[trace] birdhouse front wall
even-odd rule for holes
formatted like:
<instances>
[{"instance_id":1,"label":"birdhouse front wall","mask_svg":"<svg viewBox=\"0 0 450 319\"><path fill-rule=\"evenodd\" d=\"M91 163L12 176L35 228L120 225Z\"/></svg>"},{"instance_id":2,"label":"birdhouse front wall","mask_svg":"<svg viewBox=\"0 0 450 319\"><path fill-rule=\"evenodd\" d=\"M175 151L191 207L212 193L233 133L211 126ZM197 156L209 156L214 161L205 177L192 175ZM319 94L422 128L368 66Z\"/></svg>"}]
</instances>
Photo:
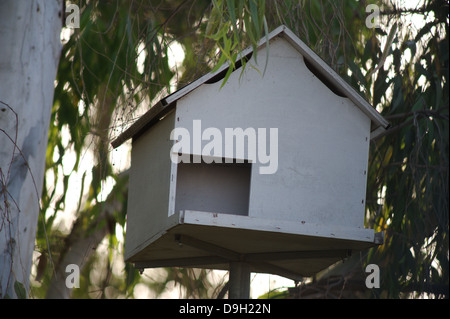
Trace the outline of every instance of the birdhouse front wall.
<instances>
[{"instance_id":1,"label":"birdhouse front wall","mask_svg":"<svg viewBox=\"0 0 450 319\"><path fill-rule=\"evenodd\" d=\"M212 167L207 174L205 168L201 179L196 180L192 173L190 184L198 191L190 194L194 201L176 202L178 187L172 187L176 204L172 205L174 212L180 210L201 210L207 206L213 212L228 213L225 203L237 197L226 197L233 189L233 182L238 193L248 194L248 205L237 205L243 210L232 214L262 218L359 228L363 228L365 203L367 165L371 123L369 118L352 102L347 98L336 95L309 70L299 52L283 38L275 38L270 41L269 61L263 77L266 54L265 46L259 49L257 57L257 65L253 55L251 61L260 71L247 66L243 74L237 69L221 89L222 81L203 85L178 100L175 115L175 127L188 129L192 140L200 122L202 132L208 128L215 128L222 132L222 149L227 150L225 135L227 129L251 129L258 134L260 129L265 129L266 139L266 152L270 150L270 129L277 129L277 170L271 174L261 174L260 168L270 165L259 162L257 154L246 154L233 157L248 160L249 182L239 181L239 171L229 164L229 174L236 177L235 182L222 179L220 175L227 175L225 167L217 168L217 176ZM202 140L198 148L190 147L190 154L201 156L205 146L212 140ZM206 200L204 195L211 200L212 205L198 205L198 201ZM201 192L201 186L213 193ZM221 184L226 189L221 195L220 190Z\"/></svg>"}]
</instances>

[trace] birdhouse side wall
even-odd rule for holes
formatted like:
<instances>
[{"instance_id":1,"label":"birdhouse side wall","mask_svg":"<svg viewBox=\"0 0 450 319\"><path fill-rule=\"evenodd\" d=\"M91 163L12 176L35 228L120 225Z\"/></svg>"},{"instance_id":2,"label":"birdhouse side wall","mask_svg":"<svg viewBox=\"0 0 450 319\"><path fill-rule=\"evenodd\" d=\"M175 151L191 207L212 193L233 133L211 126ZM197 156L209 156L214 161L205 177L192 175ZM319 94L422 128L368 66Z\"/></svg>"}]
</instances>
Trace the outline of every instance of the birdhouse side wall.
<instances>
[{"instance_id":1,"label":"birdhouse side wall","mask_svg":"<svg viewBox=\"0 0 450 319\"><path fill-rule=\"evenodd\" d=\"M129 180L128 209L127 207L127 225L125 247L125 259L129 258L144 247L145 243L158 233L165 229L167 222L169 206L171 163L169 155L173 142L170 138L170 133L174 126L174 111L165 117L150 128L137 139L133 141L131 157L131 164Z\"/></svg>"}]
</instances>

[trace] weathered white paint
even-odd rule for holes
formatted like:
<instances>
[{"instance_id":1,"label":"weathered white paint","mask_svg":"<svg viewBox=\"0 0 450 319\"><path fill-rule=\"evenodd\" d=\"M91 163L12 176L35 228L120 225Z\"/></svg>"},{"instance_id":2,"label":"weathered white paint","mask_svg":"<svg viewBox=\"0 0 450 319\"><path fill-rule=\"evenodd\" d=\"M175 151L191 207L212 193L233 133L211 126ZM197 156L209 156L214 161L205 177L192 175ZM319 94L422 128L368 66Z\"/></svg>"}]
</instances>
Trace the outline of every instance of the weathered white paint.
<instances>
[{"instance_id":1,"label":"weathered white paint","mask_svg":"<svg viewBox=\"0 0 450 319\"><path fill-rule=\"evenodd\" d=\"M0 2L0 101L9 105L12 110L0 103L0 165L2 176L0 214L0 298L6 295L15 296L13 285L17 281L28 287L30 270L39 210L39 199L41 192L44 170L48 130L54 91L54 84L61 50L60 35L62 23L62 1L53 0L27 1L5 0ZM14 111L17 115L18 124L17 126ZM8 203L6 208L5 199Z\"/></svg>"}]
</instances>

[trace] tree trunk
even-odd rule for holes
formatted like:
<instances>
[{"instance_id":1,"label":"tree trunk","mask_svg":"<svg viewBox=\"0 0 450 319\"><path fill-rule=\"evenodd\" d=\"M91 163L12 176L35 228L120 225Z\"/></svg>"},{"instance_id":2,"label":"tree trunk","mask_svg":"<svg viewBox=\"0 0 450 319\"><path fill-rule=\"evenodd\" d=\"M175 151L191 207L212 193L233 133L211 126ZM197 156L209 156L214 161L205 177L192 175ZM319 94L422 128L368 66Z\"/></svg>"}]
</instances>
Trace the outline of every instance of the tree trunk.
<instances>
[{"instance_id":1,"label":"tree trunk","mask_svg":"<svg viewBox=\"0 0 450 319\"><path fill-rule=\"evenodd\" d=\"M40 211L39 201L42 189L50 117L53 101L54 85L61 49L60 36L63 12L62 0L39 0L31 1L1 0L0 5L0 216L0 298L9 297L23 297L27 294L38 218Z\"/></svg>"}]
</instances>

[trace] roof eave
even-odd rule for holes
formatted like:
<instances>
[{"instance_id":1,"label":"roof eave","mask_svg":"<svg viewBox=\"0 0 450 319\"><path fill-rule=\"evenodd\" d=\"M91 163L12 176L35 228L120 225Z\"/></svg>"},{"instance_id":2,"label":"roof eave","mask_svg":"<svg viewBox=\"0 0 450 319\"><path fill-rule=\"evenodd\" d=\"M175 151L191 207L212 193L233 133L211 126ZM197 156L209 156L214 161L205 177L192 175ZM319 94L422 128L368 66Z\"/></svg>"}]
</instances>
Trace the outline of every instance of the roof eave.
<instances>
[{"instance_id":1,"label":"roof eave","mask_svg":"<svg viewBox=\"0 0 450 319\"><path fill-rule=\"evenodd\" d=\"M152 107L143 115L127 129L111 142L112 148L117 148L129 139L132 138L139 133L144 130L158 117L158 121L160 117L159 115L169 106L162 101L164 100L161 100Z\"/></svg>"}]
</instances>

